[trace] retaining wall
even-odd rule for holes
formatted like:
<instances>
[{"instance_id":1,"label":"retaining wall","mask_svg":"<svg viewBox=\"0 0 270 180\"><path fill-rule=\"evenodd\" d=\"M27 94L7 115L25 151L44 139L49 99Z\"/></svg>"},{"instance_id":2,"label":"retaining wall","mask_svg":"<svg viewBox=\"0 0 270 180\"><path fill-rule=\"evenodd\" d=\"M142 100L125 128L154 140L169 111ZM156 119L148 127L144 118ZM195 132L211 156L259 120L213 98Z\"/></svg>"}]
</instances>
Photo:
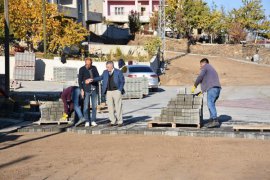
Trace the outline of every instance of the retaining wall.
<instances>
[{"instance_id":1,"label":"retaining wall","mask_svg":"<svg viewBox=\"0 0 270 180\"><path fill-rule=\"evenodd\" d=\"M54 67L70 67L77 68L77 72L78 71L80 70L78 69L84 65L84 61L72 60L68 60L66 64L61 63L61 61L59 60L45 59L36 59L36 65L35 80L39 80L52 81L54 80L53 75L53 71ZM14 79L14 73L15 61L15 57L10 57L10 79ZM100 74L105 70L105 66L106 62L93 62L93 65L96 66ZM5 74L5 60L4 56L0 56L0 74ZM138 64L150 65L150 63L148 62L141 62ZM117 62L115 62L115 67L118 67Z\"/></svg>"}]
</instances>

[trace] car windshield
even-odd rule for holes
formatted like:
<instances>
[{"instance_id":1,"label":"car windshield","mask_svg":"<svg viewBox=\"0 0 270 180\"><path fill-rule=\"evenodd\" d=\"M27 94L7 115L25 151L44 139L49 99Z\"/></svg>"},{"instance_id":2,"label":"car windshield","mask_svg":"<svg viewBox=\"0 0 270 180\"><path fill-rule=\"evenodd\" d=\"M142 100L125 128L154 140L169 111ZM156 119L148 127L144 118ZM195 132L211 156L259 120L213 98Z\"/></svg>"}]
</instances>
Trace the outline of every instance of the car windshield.
<instances>
[{"instance_id":1,"label":"car windshield","mask_svg":"<svg viewBox=\"0 0 270 180\"><path fill-rule=\"evenodd\" d=\"M153 72L151 68L149 67L142 67L144 66L140 67L131 67L133 66L129 67L129 72L133 72L131 73L136 72L140 72L138 73L143 72Z\"/></svg>"}]
</instances>

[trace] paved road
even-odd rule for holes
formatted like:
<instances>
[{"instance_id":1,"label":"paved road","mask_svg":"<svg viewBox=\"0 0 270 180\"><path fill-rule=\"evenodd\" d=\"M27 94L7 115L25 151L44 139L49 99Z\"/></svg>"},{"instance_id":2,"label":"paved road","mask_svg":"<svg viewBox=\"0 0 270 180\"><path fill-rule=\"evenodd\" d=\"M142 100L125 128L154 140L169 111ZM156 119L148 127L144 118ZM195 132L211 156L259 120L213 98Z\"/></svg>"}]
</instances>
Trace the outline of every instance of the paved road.
<instances>
[{"instance_id":1,"label":"paved road","mask_svg":"<svg viewBox=\"0 0 270 180\"><path fill-rule=\"evenodd\" d=\"M220 98L217 105L218 113L221 117L224 126L229 125L233 123L250 122L270 122L270 86L235 86L233 87L223 87ZM170 99L176 96L178 87L170 87L160 87L159 92L151 93L147 98L139 99L125 100L123 104L124 106L124 117L127 121L127 119L137 121L141 121L153 119L153 117L158 116L162 107L165 107ZM17 90L17 92L49 92L53 93L56 92L60 92L63 88L63 83L51 82L38 81L32 82L22 82L23 88ZM204 106L204 119L208 119L209 115L207 108L207 106ZM108 118L108 113L98 114L98 118Z\"/></svg>"}]
</instances>

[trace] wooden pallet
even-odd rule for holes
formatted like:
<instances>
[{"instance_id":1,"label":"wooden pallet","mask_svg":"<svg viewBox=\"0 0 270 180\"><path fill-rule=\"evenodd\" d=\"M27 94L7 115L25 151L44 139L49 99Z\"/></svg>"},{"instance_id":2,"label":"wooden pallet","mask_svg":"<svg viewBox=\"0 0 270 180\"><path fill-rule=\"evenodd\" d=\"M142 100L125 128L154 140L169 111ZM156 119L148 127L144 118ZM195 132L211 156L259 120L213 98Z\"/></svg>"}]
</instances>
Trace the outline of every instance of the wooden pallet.
<instances>
[{"instance_id":1,"label":"wooden pallet","mask_svg":"<svg viewBox=\"0 0 270 180\"><path fill-rule=\"evenodd\" d=\"M59 125L63 124L67 124L71 121L54 121L44 120L40 120L34 123L35 124L39 124L37 125L46 124L58 124Z\"/></svg>"},{"instance_id":2,"label":"wooden pallet","mask_svg":"<svg viewBox=\"0 0 270 180\"><path fill-rule=\"evenodd\" d=\"M245 130L262 131L260 132L266 131L270 131L270 124L264 124L260 125L234 125L233 128L235 131Z\"/></svg>"},{"instance_id":3,"label":"wooden pallet","mask_svg":"<svg viewBox=\"0 0 270 180\"><path fill-rule=\"evenodd\" d=\"M154 125L161 125L159 126L164 125L171 125L172 128L176 128L178 126L176 125L186 127L193 125L194 125L198 128L202 127L201 126L201 124L184 124L172 122L167 122L155 121L151 121L149 122L148 123L148 128L153 128Z\"/></svg>"}]
</instances>

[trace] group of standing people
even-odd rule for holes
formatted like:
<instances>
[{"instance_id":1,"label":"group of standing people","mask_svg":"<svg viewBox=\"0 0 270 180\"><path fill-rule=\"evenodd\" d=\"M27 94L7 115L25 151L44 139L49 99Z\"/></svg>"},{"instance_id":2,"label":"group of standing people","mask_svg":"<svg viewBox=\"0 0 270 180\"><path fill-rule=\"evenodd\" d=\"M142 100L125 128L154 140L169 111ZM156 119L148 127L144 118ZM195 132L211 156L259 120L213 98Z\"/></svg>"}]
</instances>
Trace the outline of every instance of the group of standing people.
<instances>
[{"instance_id":1,"label":"group of standing people","mask_svg":"<svg viewBox=\"0 0 270 180\"><path fill-rule=\"evenodd\" d=\"M96 126L96 116L98 89L98 82L102 80L102 94L107 96L106 97L108 107L110 123L109 126L117 126L121 127L123 124L123 119L122 94L124 94L124 89L125 79L121 70L114 68L114 64L111 60L106 63L106 70L100 76L96 67L92 65L92 61L91 58L86 58L84 66L80 68L78 80L79 86L74 86L66 88L63 92L61 96L64 104L64 112L62 119L67 119L70 115L74 109L78 117L78 122L72 122L76 127L84 122L86 127L90 126ZM208 122L205 126L210 128L217 127L220 125L218 120L216 107L215 104L220 95L221 87L218 75L215 69L210 64L208 59L204 58L200 62L201 71L194 84L192 90L193 94L199 84L201 84L202 93L207 93L207 103L210 115L210 118ZM81 112L80 101L83 100L83 113ZM90 118L90 99L92 109Z\"/></svg>"},{"instance_id":2,"label":"group of standing people","mask_svg":"<svg viewBox=\"0 0 270 180\"><path fill-rule=\"evenodd\" d=\"M93 126L97 126L96 120L97 106L98 91L99 85L98 81L102 81L102 95L106 96L109 113L110 122L109 126L123 126L122 96L124 89L125 79L121 71L115 68L113 61L106 62L106 69L100 76L96 67L92 65L92 58L85 58L85 65L79 69L78 86L72 86L65 89L62 93L61 97L63 101L64 105L64 111L62 119L67 119L74 110L79 120L76 122L71 119L71 123L78 126L85 123L85 127ZM81 104L83 104L83 113L81 110ZM90 114L90 103L92 110Z\"/></svg>"}]
</instances>

